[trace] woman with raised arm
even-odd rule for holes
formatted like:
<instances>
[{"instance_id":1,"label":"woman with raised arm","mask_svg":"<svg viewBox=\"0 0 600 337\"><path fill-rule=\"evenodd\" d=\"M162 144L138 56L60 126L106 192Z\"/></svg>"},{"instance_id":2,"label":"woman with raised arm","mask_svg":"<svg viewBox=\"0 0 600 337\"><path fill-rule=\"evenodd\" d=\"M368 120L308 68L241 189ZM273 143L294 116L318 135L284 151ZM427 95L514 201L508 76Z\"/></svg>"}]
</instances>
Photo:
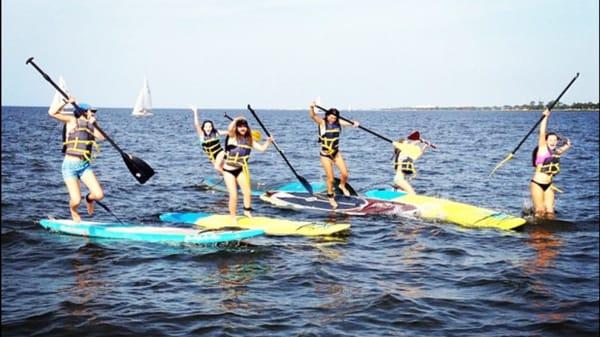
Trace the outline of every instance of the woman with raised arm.
<instances>
[{"instance_id":1,"label":"woman with raised arm","mask_svg":"<svg viewBox=\"0 0 600 337\"><path fill-rule=\"evenodd\" d=\"M571 141L567 138L563 146L559 146L560 137L555 133L546 131L548 121L551 111L547 109L543 113L544 117L540 125L540 130L538 142L538 146L532 151L532 164L535 168L535 172L529 186L534 210L535 217L540 218L555 219L555 213L554 206L555 204L555 188L552 183L553 177L560 172L560 158L571 146Z\"/></svg>"},{"instance_id":2,"label":"woman with raised arm","mask_svg":"<svg viewBox=\"0 0 600 337\"><path fill-rule=\"evenodd\" d=\"M206 154L216 170L218 170L217 163L225 154L221 145L220 136L225 136L229 133L226 131L221 131L216 129L213 122L210 120L204 120L201 124L199 120L197 109L194 107L190 107L194 114L194 123L197 134L201 142L203 151Z\"/></svg>"},{"instance_id":3,"label":"woman with raised arm","mask_svg":"<svg viewBox=\"0 0 600 337\"><path fill-rule=\"evenodd\" d=\"M222 173L229 195L229 210L232 222L232 226L237 226L237 214L238 186L241 190L243 195L244 215L251 218L251 192L250 175L248 163L252 149L262 152L266 150L273 141L273 137L268 137L263 144L253 141L251 134L251 130L246 119L242 117L236 117L230 124L228 130L228 134L225 140L225 155L218 158L215 165L218 171Z\"/></svg>"},{"instance_id":4,"label":"woman with raised arm","mask_svg":"<svg viewBox=\"0 0 600 337\"><path fill-rule=\"evenodd\" d=\"M80 181L84 183L90 192L85 197L88 215L92 215L94 211L94 202L104 199L104 192L98 180L91 167L91 163L99 150L98 142L105 139L95 127L97 110L86 103L80 103L72 115L61 114L66 105L75 103L75 99L71 97L67 100L58 101L47 110L49 115L65 124L63 131L63 150L65 154L62 166L62 175L70 197L69 206L73 221L78 223L81 219L77 209L81 202L81 190Z\"/></svg>"},{"instance_id":5,"label":"woman with raised arm","mask_svg":"<svg viewBox=\"0 0 600 337\"><path fill-rule=\"evenodd\" d=\"M347 167L339 148L339 142L342 126L350 126L357 127L360 125L356 120L351 123L339 119L339 111L334 108L327 110L323 119L315 113L316 103L312 102L309 110L309 114L312 120L318 125L320 149L320 161L326 175L327 195L329 203L333 208L337 208L337 203L334 198L334 165L338 168L340 175L340 181L339 188L345 196L349 196L350 194L346 187L349 175Z\"/></svg>"}]
</instances>

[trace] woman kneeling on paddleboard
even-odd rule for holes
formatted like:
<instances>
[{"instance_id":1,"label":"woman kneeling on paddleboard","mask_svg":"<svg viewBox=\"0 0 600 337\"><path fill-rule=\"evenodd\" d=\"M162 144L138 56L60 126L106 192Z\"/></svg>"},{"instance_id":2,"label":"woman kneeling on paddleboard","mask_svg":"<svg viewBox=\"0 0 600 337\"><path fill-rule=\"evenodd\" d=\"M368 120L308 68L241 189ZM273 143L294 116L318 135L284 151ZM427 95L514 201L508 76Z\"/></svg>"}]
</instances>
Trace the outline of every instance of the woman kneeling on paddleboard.
<instances>
[{"instance_id":1,"label":"woman kneeling on paddleboard","mask_svg":"<svg viewBox=\"0 0 600 337\"><path fill-rule=\"evenodd\" d=\"M538 146L532 151L532 164L535 168L535 172L533 177L530 182L530 191L535 214L535 217L539 218L554 219L555 215L554 207L555 203L555 190L557 190L552 183L553 177L560 172L560 156L566 152L571 146L571 142L568 138L563 146L557 147L560 139L556 133L550 132L546 132L548 121L551 111L547 109L543 112L544 117L540 125L540 130L538 142Z\"/></svg>"},{"instance_id":2,"label":"woman kneeling on paddleboard","mask_svg":"<svg viewBox=\"0 0 600 337\"><path fill-rule=\"evenodd\" d=\"M273 137L268 137L262 145L253 141L251 134L251 130L246 119L237 116L230 124L228 130L228 134L225 140L225 155L219 158L215 165L217 169L223 176L229 195L229 209L233 226L237 226L237 211L238 185L242 191L244 208L244 215L251 217L251 191L250 176L248 164L249 157L252 149L255 149L261 152L265 151L273 141Z\"/></svg>"},{"instance_id":3,"label":"woman kneeling on paddleboard","mask_svg":"<svg viewBox=\"0 0 600 337\"><path fill-rule=\"evenodd\" d=\"M204 152L217 170L219 170L217 164L224 155L225 153L221 145L220 136L225 136L229 133L226 131L221 131L216 129L213 122L209 120L205 120L200 124L196 107L191 109L194 114L194 124Z\"/></svg>"},{"instance_id":4,"label":"woman kneeling on paddleboard","mask_svg":"<svg viewBox=\"0 0 600 337\"><path fill-rule=\"evenodd\" d=\"M351 123L339 119L339 111L334 108L327 110L324 119L318 116L315 111L316 103L312 102L310 106L309 114L313 121L318 125L320 149L320 160L326 174L327 195L330 205L334 208L338 207L334 197L334 178L333 165L336 165L340 173L340 181L339 188L345 196L351 195L346 186L349 174L345 162L339 149L339 142L342 126L350 126L357 127L360 125L356 120Z\"/></svg>"},{"instance_id":5,"label":"woman kneeling on paddleboard","mask_svg":"<svg viewBox=\"0 0 600 337\"><path fill-rule=\"evenodd\" d=\"M96 141L104 140L102 134L96 129L95 125L97 122L95 116L97 110L86 103L79 103L77 108L72 115L61 114L65 106L69 104L75 103L75 99L71 96L68 100L58 101L49 108L48 112L50 116L64 123L63 134L63 152L65 155L62 167L62 173L70 198L69 206L73 221L79 222L81 219L77 209L81 202L80 180L85 184L89 191L85 198L86 200L88 214L92 215L94 211L94 201L98 201L104 199L104 193L92 169L90 164L96 154L92 151L99 152L99 147Z\"/></svg>"},{"instance_id":6,"label":"woman kneeling on paddleboard","mask_svg":"<svg viewBox=\"0 0 600 337\"><path fill-rule=\"evenodd\" d=\"M410 194L416 194L406 177L410 179L416 176L416 170L414 163L424 152L429 145L428 143L422 141L416 131L406 139L401 139L393 143L394 149L394 168L396 172L394 179L395 189L400 189ZM412 139L414 134L417 134L416 139Z\"/></svg>"}]
</instances>

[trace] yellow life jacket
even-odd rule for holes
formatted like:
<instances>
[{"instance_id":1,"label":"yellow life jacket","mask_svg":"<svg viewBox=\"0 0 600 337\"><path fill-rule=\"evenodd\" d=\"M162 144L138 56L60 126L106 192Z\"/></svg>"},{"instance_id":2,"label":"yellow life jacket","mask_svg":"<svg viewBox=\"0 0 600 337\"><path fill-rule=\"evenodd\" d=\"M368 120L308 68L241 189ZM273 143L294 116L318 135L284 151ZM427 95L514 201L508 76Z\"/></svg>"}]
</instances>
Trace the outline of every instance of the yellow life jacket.
<instances>
[{"instance_id":1,"label":"yellow life jacket","mask_svg":"<svg viewBox=\"0 0 600 337\"><path fill-rule=\"evenodd\" d=\"M208 156L211 161L214 161L219 153L223 151L220 141L218 132L213 131L207 136L206 135L202 142L202 146L204 153Z\"/></svg>"},{"instance_id":2,"label":"yellow life jacket","mask_svg":"<svg viewBox=\"0 0 600 337\"><path fill-rule=\"evenodd\" d=\"M416 169L414 165L414 161L422 155L423 151L420 147L414 144L408 143L400 143L398 147L395 147L394 166L395 171L401 170L404 174L412 174L416 175Z\"/></svg>"},{"instance_id":3,"label":"yellow life jacket","mask_svg":"<svg viewBox=\"0 0 600 337\"><path fill-rule=\"evenodd\" d=\"M337 122L330 124L326 122L324 131L319 124L319 141L321 148L321 153L328 156L335 157L335 156L339 150L339 140L341 132L341 126L339 122Z\"/></svg>"},{"instance_id":4,"label":"yellow life jacket","mask_svg":"<svg viewBox=\"0 0 600 337\"><path fill-rule=\"evenodd\" d=\"M227 136L225 140L226 147L225 148L225 163L231 166L236 167L242 167L247 169L249 157L252 149L245 137L238 139L238 144L229 144L229 137Z\"/></svg>"},{"instance_id":5,"label":"yellow life jacket","mask_svg":"<svg viewBox=\"0 0 600 337\"><path fill-rule=\"evenodd\" d=\"M66 135L66 140L62 143L65 147L65 153L72 156L78 157L87 161L92 161L100 151L100 146L96 143L94 134L95 126L86 119L78 118L76 121L77 125L70 133ZM96 153L92 153L94 148Z\"/></svg>"}]
</instances>

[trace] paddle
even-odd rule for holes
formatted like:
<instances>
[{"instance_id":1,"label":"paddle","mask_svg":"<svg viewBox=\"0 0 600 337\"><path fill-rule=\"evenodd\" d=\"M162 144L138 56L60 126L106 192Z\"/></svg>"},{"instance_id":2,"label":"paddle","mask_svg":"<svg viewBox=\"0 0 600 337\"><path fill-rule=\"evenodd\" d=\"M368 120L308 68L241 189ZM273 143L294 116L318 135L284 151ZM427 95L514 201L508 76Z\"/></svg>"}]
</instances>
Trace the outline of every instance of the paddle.
<instances>
[{"instance_id":1,"label":"paddle","mask_svg":"<svg viewBox=\"0 0 600 337\"><path fill-rule=\"evenodd\" d=\"M292 171L296 177L308 192L312 195L313 191L312 187L308 181L303 177L298 174L294 168L290 163L284 154L275 141L273 141L273 144L288 166ZM272 137L269 132L263 124L255 112L248 103L247 108L252 114L260 125L263 130L268 137Z\"/></svg>"},{"instance_id":2,"label":"paddle","mask_svg":"<svg viewBox=\"0 0 600 337\"><path fill-rule=\"evenodd\" d=\"M394 143L392 142L394 141L378 133L366 128L361 125L357 126L361 129L370 133L390 143ZM340 114L339 119L340 119L350 123L352 123L352 121L348 119L343 117ZM318 105L315 105L316 107L325 112L329 111L328 110Z\"/></svg>"},{"instance_id":3,"label":"paddle","mask_svg":"<svg viewBox=\"0 0 600 337\"><path fill-rule=\"evenodd\" d=\"M406 138L413 140L417 140L421 141L430 146L433 148L438 148L433 144L432 144L427 141L420 138L420 133L417 131L414 132ZM390 143L393 143L394 141L376 132L366 128L361 125L357 126L363 130L368 132ZM352 123L352 121L348 119L341 116L338 118L347 122ZM318 105L316 105L316 107L325 112L329 111L328 110Z\"/></svg>"},{"instance_id":4,"label":"paddle","mask_svg":"<svg viewBox=\"0 0 600 337\"><path fill-rule=\"evenodd\" d=\"M354 188L347 183L346 182L345 186L351 196L358 196L358 194L354 189ZM340 183L340 179L336 177L334 179L334 184L336 192L337 193L341 193L343 194L340 188L339 187Z\"/></svg>"},{"instance_id":5,"label":"paddle","mask_svg":"<svg viewBox=\"0 0 600 337\"><path fill-rule=\"evenodd\" d=\"M252 137L254 141L259 141L262 139L262 135L260 131L258 130L252 130L251 133L252 133ZM233 118L231 117L225 112L224 115L224 117L231 121L233 121Z\"/></svg>"},{"instance_id":6,"label":"paddle","mask_svg":"<svg viewBox=\"0 0 600 337\"><path fill-rule=\"evenodd\" d=\"M103 203L97 200L93 201L95 202L100 206L106 211L118 220L121 224L126 224ZM82 197L82 199L87 201L86 198L87 197Z\"/></svg>"},{"instance_id":7,"label":"paddle","mask_svg":"<svg viewBox=\"0 0 600 337\"><path fill-rule=\"evenodd\" d=\"M147 163L140 159L124 152L111 138L107 136L105 132L94 122L95 127L104 137L121 155L127 167L140 184L144 184L148 179L154 175L154 171ZM66 99L70 98L48 75L33 62L33 57L30 57L26 62L26 64L30 64ZM81 110L77 104L73 102L73 106L77 109L75 111ZM75 116L78 117L77 113Z\"/></svg>"},{"instance_id":8,"label":"paddle","mask_svg":"<svg viewBox=\"0 0 600 337\"><path fill-rule=\"evenodd\" d=\"M493 176L494 172L507 162L512 159L514 155L524 142L534 130L542 121L546 117L544 114L533 126L512 152L493 169L489 176ZM551 102L552 103L546 109L551 110L555 106L570 87L579 76L579 71L576 75L569 83L560 94L557 99Z\"/></svg>"}]
</instances>

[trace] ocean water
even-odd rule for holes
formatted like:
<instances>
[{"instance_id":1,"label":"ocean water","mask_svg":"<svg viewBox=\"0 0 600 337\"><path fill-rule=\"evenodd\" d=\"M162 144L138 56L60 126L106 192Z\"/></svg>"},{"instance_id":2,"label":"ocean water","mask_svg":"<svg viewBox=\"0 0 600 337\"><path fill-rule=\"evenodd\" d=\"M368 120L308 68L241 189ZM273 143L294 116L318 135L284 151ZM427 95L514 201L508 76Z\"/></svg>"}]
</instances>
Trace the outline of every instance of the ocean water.
<instances>
[{"instance_id":1,"label":"ocean water","mask_svg":"<svg viewBox=\"0 0 600 337\"><path fill-rule=\"evenodd\" d=\"M567 225L528 225L520 231L473 230L446 223L384 216L352 217L281 210L254 199L255 214L299 220L329 220L352 223L351 235L342 238L260 237L234 246L221 248L93 239L52 233L42 228L37 220L51 216L68 219L68 197L61 175L61 123L50 118L42 107L2 107L2 336L470 336L596 336L599 331L599 112L553 112L549 127L572 139L573 147L562 159L562 171L554 181L564 192L557 196L558 217L572 223ZM419 129L422 137L438 145L417 161L418 175L412 184L419 193L451 199L519 215L528 200L528 183L531 177L530 154L537 137L533 134L511 160L490 178L491 169L513 149L540 116L540 112L459 111L412 111L400 112L354 111L343 114L394 140ZM129 109L101 109L97 115L102 129L126 151L148 162L157 174L141 186L128 171L119 153L106 142L93 166L106 192L105 204L124 221L160 227L159 213L193 211L227 213L227 195L196 188L202 178L216 176L195 135L191 111L159 108L152 117L132 118ZM257 105L256 110L298 173L311 181L322 180L315 128L306 111L264 111ZM389 186L393 177L391 145L359 129L345 128L342 134L342 149L350 171L350 183L357 191ZM268 151L251 155L252 181L293 182L296 178L272 146ZM221 109L201 112L223 129L227 124ZM246 115L252 127L259 127L247 110L228 110L229 116ZM114 221L112 216L99 207L91 220Z\"/></svg>"}]
</instances>

